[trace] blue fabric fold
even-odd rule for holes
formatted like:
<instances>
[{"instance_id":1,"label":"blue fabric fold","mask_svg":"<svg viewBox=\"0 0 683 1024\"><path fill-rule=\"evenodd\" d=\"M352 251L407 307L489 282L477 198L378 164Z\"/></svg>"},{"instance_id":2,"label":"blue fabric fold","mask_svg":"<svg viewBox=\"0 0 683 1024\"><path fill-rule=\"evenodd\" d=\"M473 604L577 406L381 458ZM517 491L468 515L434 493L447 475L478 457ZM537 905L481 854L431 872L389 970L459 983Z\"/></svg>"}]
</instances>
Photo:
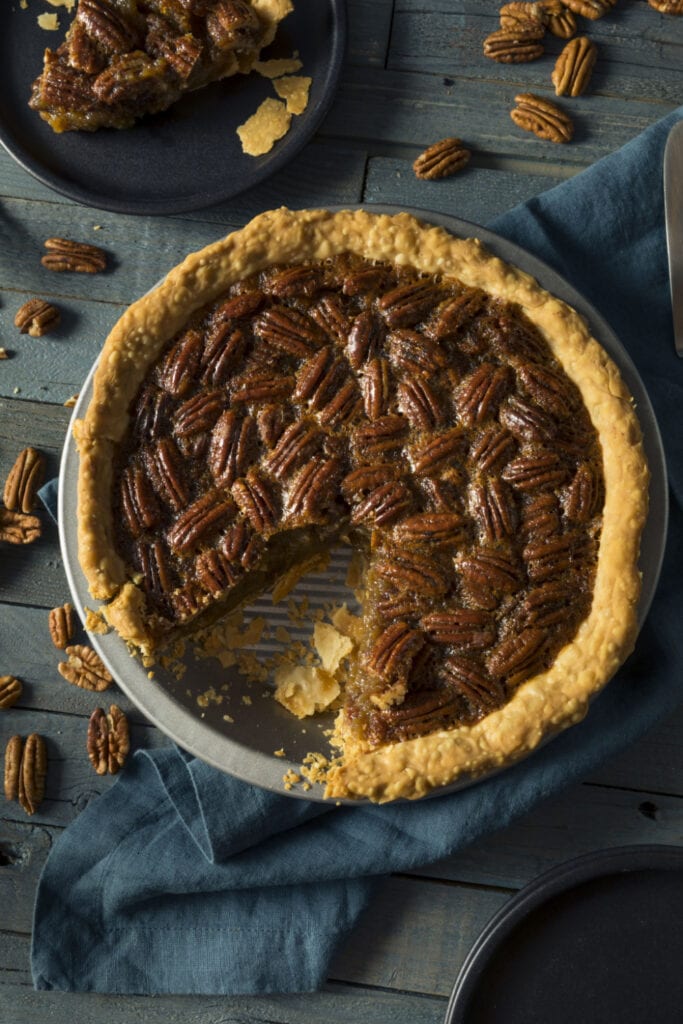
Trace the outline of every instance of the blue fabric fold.
<instances>
[{"instance_id":1,"label":"blue fabric fold","mask_svg":"<svg viewBox=\"0 0 683 1024\"><path fill-rule=\"evenodd\" d=\"M538 256L567 278L603 314L629 352L643 378L664 433L671 492L670 528L660 585L634 654L592 706L587 718L514 767L462 791L415 804L348 807L322 805L264 791L222 774L176 748L137 752L115 785L82 813L57 842L43 870L35 907L32 965L35 988L123 993L191 993L224 994L309 991L323 984L331 956L368 901L376 877L436 861L529 810L537 801L586 776L603 760L626 747L683 700L683 643L680 619L683 554L683 432L669 429L683 408L683 367L674 352L663 225L662 156L668 130L683 114L682 107L623 148L581 174L504 215L490 227Z\"/></svg>"}]
</instances>

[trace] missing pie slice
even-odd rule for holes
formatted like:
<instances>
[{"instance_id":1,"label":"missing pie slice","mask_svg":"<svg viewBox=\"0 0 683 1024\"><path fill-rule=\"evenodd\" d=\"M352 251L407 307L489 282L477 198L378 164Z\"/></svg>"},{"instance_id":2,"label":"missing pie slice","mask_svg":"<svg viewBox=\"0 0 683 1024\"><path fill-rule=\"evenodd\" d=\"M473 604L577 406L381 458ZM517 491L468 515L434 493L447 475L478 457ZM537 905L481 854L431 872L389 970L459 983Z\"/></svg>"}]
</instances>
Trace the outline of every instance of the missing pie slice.
<instances>
[{"instance_id":1,"label":"missing pie slice","mask_svg":"<svg viewBox=\"0 0 683 1024\"><path fill-rule=\"evenodd\" d=\"M478 241L456 238L410 216L281 210L263 214L240 231L186 259L156 290L130 307L105 343L94 380L93 399L75 430L79 452L79 557L93 596L106 602L105 615L126 641L143 650L155 649L240 605L319 552L344 543L362 552L364 564L362 628L335 729L342 756L328 777L327 794L384 800L419 797L439 786L510 763L585 714L589 701L614 673L634 645L640 581L637 562L647 503L648 472L633 404L617 369L577 314L520 271L493 257Z\"/></svg>"},{"instance_id":2,"label":"missing pie slice","mask_svg":"<svg viewBox=\"0 0 683 1024\"><path fill-rule=\"evenodd\" d=\"M291 0L79 0L76 14L61 45L55 51L45 49L43 73L34 82L29 104L57 132L72 130L94 131L104 127L127 128L144 115L164 111L184 94L231 75L250 72L262 49L273 40L278 23L291 11Z\"/></svg>"}]
</instances>

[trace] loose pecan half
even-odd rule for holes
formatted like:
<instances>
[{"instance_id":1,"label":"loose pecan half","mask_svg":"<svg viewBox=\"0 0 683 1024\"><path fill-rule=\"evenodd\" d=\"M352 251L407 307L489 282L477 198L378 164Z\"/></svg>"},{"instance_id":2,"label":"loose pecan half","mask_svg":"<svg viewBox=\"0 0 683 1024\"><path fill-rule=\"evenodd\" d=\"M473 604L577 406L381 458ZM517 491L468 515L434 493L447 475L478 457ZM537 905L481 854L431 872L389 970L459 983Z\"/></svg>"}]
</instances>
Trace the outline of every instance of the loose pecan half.
<instances>
[{"instance_id":1,"label":"loose pecan half","mask_svg":"<svg viewBox=\"0 0 683 1024\"><path fill-rule=\"evenodd\" d=\"M74 611L72 605L68 602L50 610L48 618L48 626L50 635L53 643L56 648L62 650L66 649L73 637L74 631Z\"/></svg>"},{"instance_id":2,"label":"loose pecan half","mask_svg":"<svg viewBox=\"0 0 683 1024\"><path fill-rule=\"evenodd\" d=\"M683 15L683 0L648 0L649 5L658 12L667 15Z\"/></svg>"},{"instance_id":3,"label":"loose pecan half","mask_svg":"<svg viewBox=\"0 0 683 1024\"><path fill-rule=\"evenodd\" d=\"M21 697L23 691L23 687L21 681L15 677L10 675L0 676L0 709L6 709L16 704Z\"/></svg>"},{"instance_id":4,"label":"loose pecan half","mask_svg":"<svg viewBox=\"0 0 683 1024\"><path fill-rule=\"evenodd\" d=\"M545 28L532 22L527 22L521 27L502 28L492 33L484 40L483 53L487 57L501 63L517 63L530 62L542 56L544 52L544 47L541 41L545 33Z\"/></svg>"},{"instance_id":5,"label":"loose pecan half","mask_svg":"<svg viewBox=\"0 0 683 1024\"><path fill-rule=\"evenodd\" d=\"M597 57L597 47L587 36L579 36L567 43L558 57L551 78L557 96L566 95L575 97L583 94L588 86Z\"/></svg>"},{"instance_id":6,"label":"loose pecan half","mask_svg":"<svg viewBox=\"0 0 683 1024\"><path fill-rule=\"evenodd\" d=\"M59 308L39 298L32 298L23 304L15 314L14 323L22 334L27 334L32 337L40 337L50 332L59 325L61 318Z\"/></svg>"},{"instance_id":7,"label":"loose pecan half","mask_svg":"<svg viewBox=\"0 0 683 1024\"><path fill-rule=\"evenodd\" d=\"M518 94L515 98L516 107L510 112L510 116L516 125L524 130L532 132L542 139L556 143L567 143L571 141L574 131L574 126L570 116L555 104L548 100L530 93Z\"/></svg>"},{"instance_id":8,"label":"loose pecan half","mask_svg":"<svg viewBox=\"0 0 683 1024\"><path fill-rule=\"evenodd\" d=\"M66 648L67 661L58 663L58 671L67 681L81 688L97 692L101 692L109 688L113 681L112 677L95 651L87 645L73 645Z\"/></svg>"},{"instance_id":9,"label":"loose pecan half","mask_svg":"<svg viewBox=\"0 0 683 1024\"><path fill-rule=\"evenodd\" d=\"M98 775L116 774L124 764L130 748L130 741L128 721L123 711L117 705L112 704L107 714L100 706L94 710L89 719L87 735L87 750L90 761Z\"/></svg>"},{"instance_id":10,"label":"loose pecan half","mask_svg":"<svg viewBox=\"0 0 683 1024\"><path fill-rule=\"evenodd\" d=\"M561 0L542 0L541 5L545 12L547 29L557 38L568 39L572 37L576 31L577 26L575 16Z\"/></svg>"},{"instance_id":11,"label":"loose pecan half","mask_svg":"<svg viewBox=\"0 0 683 1024\"><path fill-rule=\"evenodd\" d=\"M44 246L47 252L41 259L42 265L51 271L62 272L97 273L105 270L107 265L107 257L105 252L99 247L86 243L81 243L62 238L50 238L45 241Z\"/></svg>"},{"instance_id":12,"label":"loose pecan half","mask_svg":"<svg viewBox=\"0 0 683 1024\"><path fill-rule=\"evenodd\" d=\"M416 177L429 180L441 179L452 175L463 169L470 162L471 152L465 147L460 139L455 137L448 137L431 145L418 156L412 165Z\"/></svg>"},{"instance_id":13,"label":"loose pecan half","mask_svg":"<svg viewBox=\"0 0 683 1024\"><path fill-rule=\"evenodd\" d=\"M542 3L538 2L519 2L515 0L500 7L499 16L501 29L515 29L529 27L544 28L546 21L546 12Z\"/></svg>"},{"instance_id":14,"label":"loose pecan half","mask_svg":"<svg viewBox=\"0 0 683 1024\"><path fill-rule=\"evenodd\" d=\"M36 493L43 481L45 472L45 457L38 451L31 447L25 447L18 455L7 477L4 488L3 501L6 509L13 512L31 513L36 504Z\"/></svg>"},{"instance_id":15,"label":"loose pecan half","mask_svg":"<svg viewBox=\"0 0 683 1024\"><path fill-rule=\"evenodd\" d=\"M24 544L31 543L40 537L42 528L41 521L37 516L12 511L0 507L0 541L16 544Z\"/></svg>"},{"instance_id":16,"label":"loose pecan half","mask_svg":"<svg viewBox=\"0 0 683 1024\"><path fill-rule=\"evenodd\" d=\"M563 0L564 5L574 13L592 20L596 20L601 18L609 12L616 4L618 0Z\"/></svg>"},{"instance_id":17,"label":"loose pecan half","mask_svg":"<svg viewBox=\"0 0 683 1024\"><path fill-rule=\"evenodd\" d=\"M44 738L33 732L23 742L20 736L13 736L8 742L5 753L4 790L7 800L17 799L27 815L33 815L44 799L47 768L47 754Z\"/></svg>"}]
</instances>

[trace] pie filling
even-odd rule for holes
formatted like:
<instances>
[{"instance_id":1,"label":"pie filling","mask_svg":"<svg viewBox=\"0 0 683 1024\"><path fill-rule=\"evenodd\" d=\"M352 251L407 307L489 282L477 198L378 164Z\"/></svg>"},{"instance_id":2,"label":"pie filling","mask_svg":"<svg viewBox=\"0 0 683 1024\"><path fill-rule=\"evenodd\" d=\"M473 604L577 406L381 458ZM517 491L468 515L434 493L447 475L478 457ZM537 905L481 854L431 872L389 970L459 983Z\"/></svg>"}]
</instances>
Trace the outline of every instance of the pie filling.
<instances>
[{"instance_id":1,"label":"pie filling","mask_svg":"<svg viewBox=\"0 0 683 1024\"><path fill-rule=\"evenodd\" d=\"M232 286L219 300L201 308L172 339L147 373L130 410L130 426L115 458L114 513L116 550L145 594L150 646L161 645L267 590L287 569L336 544L349 543L364 550L363 640L354 656L343 704L346 735L374 747L477 721L508 702L521 683L550 667L590 612L604 499L602 449L581 395L521 308L454 280L346 253L325 259L271 267Z\"/></svg>"},{"instance_id":2,"label":"pie filling","mask_svg":"<svg viewBox=\"0 0 683 1024\"><path fill-rule=\"evenodd\" d=\"M127 128L144 115L167 109L186 92L196 90L213 81L250 69L261 48L272 41L277 22L291 9L288 0L79 0L77 12L63 42L55 51L45 50L43 73L34 81L29 105L57 132L77 130L93 131L103 127Z\"/></svg>"}]
</instances>

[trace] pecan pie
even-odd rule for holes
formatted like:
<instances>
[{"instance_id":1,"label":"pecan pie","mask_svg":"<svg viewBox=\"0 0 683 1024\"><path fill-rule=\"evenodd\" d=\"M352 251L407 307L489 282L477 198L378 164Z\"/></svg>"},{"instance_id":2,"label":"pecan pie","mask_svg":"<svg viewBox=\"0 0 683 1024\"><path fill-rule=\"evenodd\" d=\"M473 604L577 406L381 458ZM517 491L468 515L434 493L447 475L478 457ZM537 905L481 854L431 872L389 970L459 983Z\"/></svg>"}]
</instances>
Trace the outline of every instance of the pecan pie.
<instances>
[{"instance_id":1,"label":"pecan pie","mask_svg":"<svg viewBox=\"0 0 683 1024\"><path fill-rule=\"evenodd\" d=\"M281 210L259 216L242 230L188 258L158 289L129 308L107 341L95 376L93 401L75 430L79 451L79 552L92 594L108 602L104 613L123 638L142 649L154 648L241 604L317 551L346 542L365 554L363 637L354 658L335 732L343 754L327 779L329 796L418 797L437 786L511 762L584 715L590 697L606 683L633 646L640 581L636 563L646 510L648 473L632 402L617 369L574 311L544 291L529 276L493 257L477 241L459 239L407 216Z\"/></svg>"},{"instance_id":2,"label":"pecan pie","mask_svg":"<svg viewBox=\"0 0 683 1024\"><path fill-rule=\"evenodd\" d=\"M103 127L126 128L146 114L164 111L185 93L231 75L250 71L262 48L272 42L277 25L291 9L291 0L79 0L76 14L61 45L54 51L45 49L43 73L34 81L29 105L57 132L77 130L93 131Z\"/></svg>"}]
</instances>

